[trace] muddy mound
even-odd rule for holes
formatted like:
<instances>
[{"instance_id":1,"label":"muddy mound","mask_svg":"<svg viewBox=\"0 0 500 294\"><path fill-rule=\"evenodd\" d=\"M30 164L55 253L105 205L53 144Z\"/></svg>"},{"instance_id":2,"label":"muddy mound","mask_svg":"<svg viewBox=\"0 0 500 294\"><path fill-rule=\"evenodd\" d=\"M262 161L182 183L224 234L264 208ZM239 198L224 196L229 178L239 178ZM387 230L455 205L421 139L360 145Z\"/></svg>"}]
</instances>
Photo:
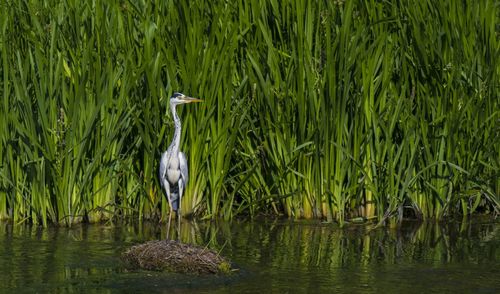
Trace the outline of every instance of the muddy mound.
<instances>
[{"instance_id":1,"label":"muddy mound","mask_svg":"<svg viewBox=\"0 0 500 294\"><path fill-rule=\"evenodd\" d=\"M122 259L126 262L127 266L133 269L140 269L177 272L182 273L207 274L228 273L232 272L231 264L228 260L219 255L216 251L201 247L172 240L154 240L142 244L136 245L130 248L122 254Z\"/></svg>"}]
</instances>

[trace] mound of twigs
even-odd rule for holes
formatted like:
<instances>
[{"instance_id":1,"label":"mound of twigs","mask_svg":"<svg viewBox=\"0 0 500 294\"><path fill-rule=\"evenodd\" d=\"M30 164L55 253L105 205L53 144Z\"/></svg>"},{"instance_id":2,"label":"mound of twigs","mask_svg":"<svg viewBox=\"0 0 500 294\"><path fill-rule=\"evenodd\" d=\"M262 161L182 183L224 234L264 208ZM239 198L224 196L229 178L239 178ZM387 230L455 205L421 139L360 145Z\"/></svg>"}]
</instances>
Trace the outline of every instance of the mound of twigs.
<instances>
[{"instance_id":1,"label":"mound of twigs","mask_svg":"<svg viewBox=\"0 0 500 294\"><path fill-rule=\"evenodd\" d=\"M229 261L221 256L215 251L205 248L172 240L154 240L143 244L135 245L122 254L122 258L130 268L151 270L168 271L182 273L207 274L227 273L231 272L231 265Z\"/></svg>"}]
</instances>

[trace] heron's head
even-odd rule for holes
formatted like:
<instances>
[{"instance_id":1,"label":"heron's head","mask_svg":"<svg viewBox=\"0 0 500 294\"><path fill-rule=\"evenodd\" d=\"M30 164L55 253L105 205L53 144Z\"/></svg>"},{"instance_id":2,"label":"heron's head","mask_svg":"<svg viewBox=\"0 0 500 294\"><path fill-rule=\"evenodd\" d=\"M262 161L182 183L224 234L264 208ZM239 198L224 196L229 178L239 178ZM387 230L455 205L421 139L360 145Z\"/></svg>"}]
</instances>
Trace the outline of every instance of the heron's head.
<instances>
[{"instance_id":1,"label":"heron's head","mask_svg":"<svg viewBox=\"0 0 500 294\"><path fill-rule=\"evenodd\" d=\"M187 96L181 93L179 93L177 92L173 94L170 99L170 103L174 105L184 104L197 102L201 102L204 101L200 99Z\"/></svg>"}]
</instances>

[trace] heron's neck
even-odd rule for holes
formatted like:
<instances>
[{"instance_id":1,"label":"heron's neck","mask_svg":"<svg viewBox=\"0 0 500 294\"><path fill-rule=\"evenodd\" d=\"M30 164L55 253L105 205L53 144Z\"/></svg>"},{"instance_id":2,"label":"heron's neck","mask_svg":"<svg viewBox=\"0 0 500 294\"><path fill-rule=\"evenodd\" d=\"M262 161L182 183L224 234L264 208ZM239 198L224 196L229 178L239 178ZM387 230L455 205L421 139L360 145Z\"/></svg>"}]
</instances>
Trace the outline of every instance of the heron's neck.
<instances>
[{"instance_id":1,"label":"heron's neck","mask_svg":"<svg viewBox=\"0 0 500 294\"><path fill-rule=\"evenodd\" d=\"M172 142L169 148L174 154L178 154L179 150L180 143L181 129L181 122L177 114L176 110L176 106L175 104L171 104L171 110L174 121L175 130Z\"/></svg>"}]
</instances>

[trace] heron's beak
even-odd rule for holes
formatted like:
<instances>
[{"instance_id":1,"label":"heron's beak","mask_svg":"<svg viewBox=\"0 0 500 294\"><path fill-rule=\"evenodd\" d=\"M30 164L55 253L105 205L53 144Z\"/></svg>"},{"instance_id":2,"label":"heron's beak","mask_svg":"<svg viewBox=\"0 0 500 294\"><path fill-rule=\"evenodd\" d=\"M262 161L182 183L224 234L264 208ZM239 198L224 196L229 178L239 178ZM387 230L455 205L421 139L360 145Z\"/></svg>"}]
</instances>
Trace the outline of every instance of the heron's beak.
<instances>
[{"instance_id":1,"label":"heron's beak","mask_svg":"<svg viewBox=\"0 0 500 294\"><path fill-rule=\"evenodd\" d=\"M185 97L182 97L183 102L186 103L202 102L204 101L200 99L187 96L183 96Z\"/></svg>"}]
</instances>

